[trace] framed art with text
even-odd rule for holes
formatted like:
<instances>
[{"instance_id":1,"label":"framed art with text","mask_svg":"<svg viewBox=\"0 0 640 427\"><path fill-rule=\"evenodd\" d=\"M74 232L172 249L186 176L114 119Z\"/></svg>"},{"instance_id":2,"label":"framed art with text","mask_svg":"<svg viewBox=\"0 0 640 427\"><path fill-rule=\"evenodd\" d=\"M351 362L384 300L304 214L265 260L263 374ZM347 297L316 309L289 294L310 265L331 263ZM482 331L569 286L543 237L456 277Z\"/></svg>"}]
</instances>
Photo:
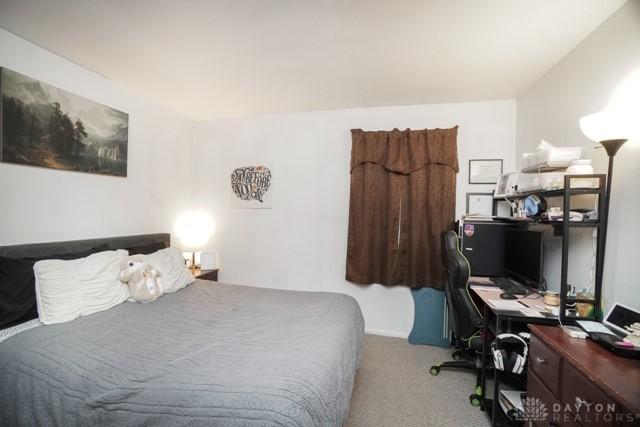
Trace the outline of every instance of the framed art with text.
<instances>
[{"instance_id":1,"label":"framed art with text","mask_svg":"<svg viewBox=\"0 0 640 427\"><path fill-rule=\"evenodd\" d=\"M271 209L273 206L273 177L271 169L263 164L254 164L256 165L241 166L233 169L230 176L231 194L231 207L238 209Z\"/></svg>"}]
</instances>

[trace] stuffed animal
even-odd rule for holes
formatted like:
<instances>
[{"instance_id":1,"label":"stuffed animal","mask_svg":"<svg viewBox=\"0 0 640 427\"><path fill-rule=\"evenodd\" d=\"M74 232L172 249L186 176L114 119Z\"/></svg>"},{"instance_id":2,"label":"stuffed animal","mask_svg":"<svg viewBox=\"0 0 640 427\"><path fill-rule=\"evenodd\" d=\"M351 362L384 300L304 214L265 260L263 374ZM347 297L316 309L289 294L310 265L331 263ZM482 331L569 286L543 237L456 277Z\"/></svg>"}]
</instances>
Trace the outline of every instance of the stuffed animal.
<instances>
[{"instance_id":1,"label":"stuffed animal","mask_svg":"<svg viewBox=\"0 0 640 427\"><path fill-rule=\"evenodd\" d=\"M121 266L121 270L119 276L119 280L128 285L131 297L135 301L144 303L154 301L164 293L159 277L159 273L152 266L145 262L143 257L139 256L130 256L124 260Z\"/></svg>"}]
</instances>

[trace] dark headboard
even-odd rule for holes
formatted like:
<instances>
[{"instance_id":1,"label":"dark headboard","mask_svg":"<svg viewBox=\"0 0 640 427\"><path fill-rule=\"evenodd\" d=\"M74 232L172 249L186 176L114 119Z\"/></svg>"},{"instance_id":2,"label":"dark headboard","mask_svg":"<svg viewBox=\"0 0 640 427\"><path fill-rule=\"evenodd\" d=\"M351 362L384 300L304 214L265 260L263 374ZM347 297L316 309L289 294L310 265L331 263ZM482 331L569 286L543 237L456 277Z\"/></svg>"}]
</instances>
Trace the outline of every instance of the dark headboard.
<instances>
[{"instance_id":1,"label":"dark headboard","mask_svg":"<svg viewBox=\"0 0 640 427\"><path fill-rule=\"evenodd\" d=\"M119 249L146 245L156 243L165 243L166 248L170 246L170 234L166 233L158 233L154 234L150 234L126 236L70 241L14 245L10 246L0 246L0 256L8 258L40 258L52 255L59 255L83 252L104 244L108 245L110 249Z\"/></svg>"}]
</instances>

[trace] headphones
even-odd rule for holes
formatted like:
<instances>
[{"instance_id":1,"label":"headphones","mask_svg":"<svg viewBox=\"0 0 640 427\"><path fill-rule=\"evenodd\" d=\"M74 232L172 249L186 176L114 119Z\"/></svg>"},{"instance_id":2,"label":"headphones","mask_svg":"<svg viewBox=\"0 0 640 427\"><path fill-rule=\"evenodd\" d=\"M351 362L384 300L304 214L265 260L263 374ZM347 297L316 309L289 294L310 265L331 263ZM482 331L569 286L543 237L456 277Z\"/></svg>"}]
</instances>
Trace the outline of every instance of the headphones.
<instances>
[{"instance_id":1,"label":"headphones","mask_svg":"<svg viewBox=\"0 0 640 427\"><path fill-rule=\"evenodd\" d=\"M499 370L520 374L524 369L527 360L528 350L528 345L524 339L521 336L509 333L498 334L491 345L491 351L493 355L494 367ZM499 349L497 345L499 341L510 338L514 339L522 344L522 354L516 351L511 351L509 352L503 349Z\"/></svg>"}]
</instances>

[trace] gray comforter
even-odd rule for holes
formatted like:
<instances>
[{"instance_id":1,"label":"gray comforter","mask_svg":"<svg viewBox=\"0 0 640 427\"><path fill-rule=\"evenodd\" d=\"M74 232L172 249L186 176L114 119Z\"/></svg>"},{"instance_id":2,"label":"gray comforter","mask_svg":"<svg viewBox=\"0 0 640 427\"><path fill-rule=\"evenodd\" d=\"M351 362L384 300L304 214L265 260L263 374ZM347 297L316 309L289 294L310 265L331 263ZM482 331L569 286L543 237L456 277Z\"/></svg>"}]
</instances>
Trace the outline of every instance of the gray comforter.
<instances>
[{"instance_id":1,"label":"gray comforter","mask_svg":"<svg viewBox=\"0 0 640 427\"><path fill-rule=\"evenodd\" d=\"M339 294L284 291L197 281L187 288L148 304L125 303L112 309L63 324L37 327L0 343L0 426L51 425L70 426L109 425L128 426L147 425L170 426L340 426L346 417L363 340L363 318L355 299Z\"/></svg>"}]
</instances>

